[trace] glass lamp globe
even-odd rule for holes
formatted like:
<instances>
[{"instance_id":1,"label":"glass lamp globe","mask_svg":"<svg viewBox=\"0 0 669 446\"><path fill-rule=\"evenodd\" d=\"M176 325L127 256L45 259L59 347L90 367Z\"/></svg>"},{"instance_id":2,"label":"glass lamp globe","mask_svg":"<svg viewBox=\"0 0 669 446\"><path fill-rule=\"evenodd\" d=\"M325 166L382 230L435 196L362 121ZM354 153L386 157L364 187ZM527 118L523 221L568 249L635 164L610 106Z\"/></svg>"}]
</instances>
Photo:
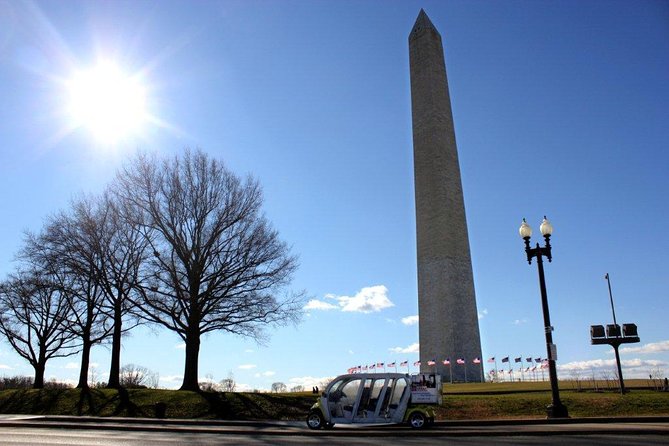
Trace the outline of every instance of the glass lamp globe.
<instances>
[{"instance_id":1,"label":"glass lamp globe","mask_svg":"<svg viewBox=\"0 0 669 446\"><path fill-rule=\"evenodd\" d=\"M544 215L544 218L540 226L540 230L543 236L548 236L552 235L553 229L553 227Z\"/></svg>"},{"instance_id":2,"label":"glass lamp globe","mask_svg":"<svg viewBox=\"0 0 669 446\"><path fill-rule=\"evenodd\" d=\"M519 233L521 237L523 239L531 237L532 233L532 229L531 228L527 223L525 219L523 218L521 225L519 229Z\"/></svg>"}]
</instances>

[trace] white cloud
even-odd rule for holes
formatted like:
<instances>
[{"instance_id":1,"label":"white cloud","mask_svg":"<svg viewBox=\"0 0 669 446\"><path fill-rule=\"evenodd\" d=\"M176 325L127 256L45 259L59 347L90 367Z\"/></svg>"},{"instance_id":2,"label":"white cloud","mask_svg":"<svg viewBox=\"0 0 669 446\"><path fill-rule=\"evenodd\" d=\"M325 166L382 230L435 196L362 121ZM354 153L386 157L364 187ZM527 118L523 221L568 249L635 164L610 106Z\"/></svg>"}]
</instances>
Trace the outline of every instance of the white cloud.
<instances>
[{"instance_id":1,"label":"white cloud","mask_svg":"<svg viewBox=\"0 0 669 446\"><path fill-rule=\"evenodd\" d=\"M332 304L314 299L312 299L305 305L304 310L333 310L338 308L337 306Z\"/></svg>"},{"instance_id":2,"label":"white cloud","mask_svg":"<svg viewBox=\"0 0 669 446\"><path fill-rule=\"evenodd\" d=\"M183 342L181 343L175 344L174 347L176 349L184 350L186 346L185 342Z\"/></svg>"},{"instance_id":3,"label":"white cloud","mask_svg":"<svg viewBox=\"0 0 669 446\"><path fill-rule=\"evenodd\" d=\"M620 353L632 353L651 354L669 351L669 340L653 343L649 343L639 347L625 347L620 349Z\"/></svg>"},{"instance_id":4,"label":"white cloud","mask_svg":"<svg viewBox=\"0 0 669 446\"><path fill-rule=\"evenodd\" d=\"M519 325L527 323L527 319L523 318L524 319L518 319L514 320L513 324L515 325Z\"/></svg>"},{"instance_id":5,"label":"white cloud","mask_svg":"<svg viewBox=\"0 0 669 446\"><path fill-rule=\"evenodd\" d=\"M576 375L587 376L591 374L598 374L604 372L609 372L614 373L616 368L616 363L615 359L596 359L592 360L576 361L561 365L557 365L558 371ZM652 370L665 367L669 364L666 362L658 360L643 360L636 358L628 360L622 360L621 363L624 378L646 378Z\"/></svg>"},{"instance_id":6,"label":"white cloud","mask_svg":"<svg viewBox=\"0 0 669 446\"><path fill-rule=\"evenodd\" d=\"M50 375L48 378L49 381L54 381L68 385L72 386L70 387L75 387L78 383L79 382L72 379L67 379L54 375Z\"/></svg>"},{"instance_id":7,"label":"white cloud","mask_svg":"<svg viewBox=\"0 0 669 446\"><path fill-rule=\"evenodd\" d=\"M394 347L389 349L390 352L395 353L418 353L419 351L419 343L414 343L404 348L402 347Z\"/></svg>"},{"instance_id":8,"label":"white cloud","mask_svg":"<svg viewBox=\"0 0 669 446\"><path fill-rule=\"evenodd\" d=\"M347 296L342 296L336 297L343 312L360 312L365 313L378 312L386 308L394 306L387 296L388 289L382 285L362 288L356 295L351 297Z\"/></svg>"},{"instance_id":9,"label":"white cloud","mask_svg":"<svg viewBox=\"0 0 669 446\"><path fill-rule=\"evenodd\" d=\"M310 300L304 308L306 310L333 310L338 308L342 311L347 312L354 312L367 313L378 312L386 308L393 307L394 303L387 297L388 289L382 285L365 287L353 296L339 296L332 294L326 294L324 298L337 301L338 306L331 303L315 299Z\"/></svg>"},{"instance_id":10,"label":"white cloud","mask_svg":"<svg viewBox=\"0 0 669 446\"><path fill-rule=\"evenodd\" d=\"M257 365L253 364L244 364L237 367L240 369L246 370L253 369L257 367Z\"/></svg>"},{"instance_id":11,"label":"white cloud","mask_svg":"<svg viewBox=\"0 0 669 446\"><path fill-rule=\"evenodd\" d=\"M13 369L9 366L4 364L0 364L0 369L8 370L12 370Z\"/></svg>"},{"instance_id":12,"label":"white cloud","mask_svg":"<svg viewBox=\"0 0 669 446\"><path fill-rule=\"evenodd\" d=\"M419 320L419 316L417 315L413 315L411 316L405 317L401 319L402 324L409 326L412 325L418 324Z\"/></svg>"},{"instance_id":13,"label":"white cloud","mask_svg":"<svg viewBox=\"0 0 669 446\"><path fill-rule=\"evenodd\" d=\"M247 349L243 352L248 353L254 353L256 352L252 349Z\"/></svg>"},{"instance_id":14,"label":"white cloud","mask_svg":"<svg viewBox=\"0 0 669 446\"><path fill-rule=\"evenodd\" d=\"M178 383L182 381L184 376L180 375L172 375L162 376L162 374L159 378L161 382L174 383Z\"/></svg>"},{"instance_id":15,"label":"white cloud","mask_svg":"<svg viewBox=\"0 0 669 446\"><path fill-rule=\"evenodd\" d=\"M80 364L75 362L69 362L63 367L66 369L78 369L80 368Z\"/></svg>"},{"instance_id":16,"label":"white cloud","mask_svg":"<svg viewBox=\"0 0 669 446\"><path fill-rule=\"evenodd\" d=\"M484 318L488 314L488 310L487 309L483 309L482 311L478 313L478 318L479 320Z\"/></svg>"},{"instance_id":17,"label":"white cloud","mask_svg":"<svg viewBox=\"0 0 669 446\"><path fill-rule=\"evenodd\" d=\"M250 392L254 390L256 390L256 388L244 383L235 383L237 393L238 392Z\"/></svg>"},{"instance_id":18,"label":"white cloud","mask_svg":"<svg viewBox=\"0 0 669 446\"><path fill-rule=\"evenodd\" d=\"M330 382L334 377L319 377L305 376L303 377L298 377L290 378L288 382L289 383L288 387L293 387L298 385L302 385L305 389L309 389L318 385L323 391L325 384Z\"/></svg>"},{"instance_id":19,"label":"white cloud","mask_svg":"<svg viewBox=\"0 0 669 446\"><path fill-rule=\"evenodd\" d=\"M273 371L266 371L261 373L257 373L254 375L256 378L265 377L270 377L275 375L277 373Z\"/></svg>"}]
</instances>

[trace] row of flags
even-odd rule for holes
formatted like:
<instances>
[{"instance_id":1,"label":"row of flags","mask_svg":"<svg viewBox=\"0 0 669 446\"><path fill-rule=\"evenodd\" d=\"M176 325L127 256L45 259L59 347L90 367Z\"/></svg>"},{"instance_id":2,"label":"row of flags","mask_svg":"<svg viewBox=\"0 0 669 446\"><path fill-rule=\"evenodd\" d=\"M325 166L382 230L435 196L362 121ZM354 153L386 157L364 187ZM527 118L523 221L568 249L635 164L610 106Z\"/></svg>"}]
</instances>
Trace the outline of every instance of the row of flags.
<instances>
[{"instance_id":1,"label":"row of flags","mask_svg":"<svg viewBox=\"0 0 669 446\"><path fill-rule=\"evenodd\" d=\"M359 365L348 369L349 374L365 372L372 370L390 368L398 368L398 363L394 361L389 363L379 362L368 365ZM548 367L548 360L540 357L535 358L531 357L526 357L524 362L529 363L535 362L537 365L533 367L527 367L526 371L535 371L539 366L542 370ZM460 365L464 365L468 362L463 358L457 358L455 364ZM428 366L435 366L437 363L437 358L426 361ZM451 358L444 358L446 359L439 361L444 365L451 365ZM512 359L508 356L501 358L501 363L510 363ZM514 363L523 363L523 358L522 356L513 358ZM399 363L399 367L409 367L409 361L403 361ZM481 364L482 360L477 357L472 360L471 363L476 364ZM422 361L418 360L418 361L413 362L413 366L420 367ZM487 360L488 363L496 363L496 358L492 357Z\"/></svg>"},{"instance_id":2,"label":"row of flags","mask_svg":"<svg viewBox=\"0 0 669 446\"><path fill-rule=\"evenodd\" d=\"M541 357L537 358L527 357L526 356L525 361L526 362L532 363L534 359L534 362L539 363L546 362L547 360L546 358L542 359ZM520 363L524 361L523 360L522 356L520 357L516 357L512 360L516 363ZM511 357L507 356L501 359L501 363L506 363L510 362L510 358ZM491 357L488 361L489 363L493 363L497 360L496 359L495 357Z\"/></svg>"},{"instance_id":3,"label":"row of flags","mask_svg":"<svg viewBox=\"0 0 669 446\"><path fill-rule=\"evenodd\" d=\"M349 374L364 372L388 367L389 368L397 368L397 362L386 363L378 362L370 365L359 365L348 369ZM459 365L465 365L467 361L463 358L456 358L455 363ZM427 366L434 366L438 363L436 359L427 360ZM443 365L451 365L451 358L447 358L441 361ZM399 363L399 367L409 367L409 361L403 361ZM480 358L474 358L471 362L474 364L481 364L482 362ZM413 362L413 366L420 367L422 361L418 360L418 361Z\"/></svg>"},{"instance_id":4,"label":"row of flags","mask_svg":"<svg viewBox=\"0 0 669 446\"><path fill-rule=\"evenodd\" d=\"M528 367L524 369L519 367L518 372L533 372L539 369L539 370L546 369L549 367L548 362L544 362L544 363L539 364L532 367ZM491 373L498 373L500 374L505 372L505 371L509 374L511 374L515 371L512 369L505 370L503 369L498 370L500 371L495 370L491 370Z\"/></svg>"}]
</instances>

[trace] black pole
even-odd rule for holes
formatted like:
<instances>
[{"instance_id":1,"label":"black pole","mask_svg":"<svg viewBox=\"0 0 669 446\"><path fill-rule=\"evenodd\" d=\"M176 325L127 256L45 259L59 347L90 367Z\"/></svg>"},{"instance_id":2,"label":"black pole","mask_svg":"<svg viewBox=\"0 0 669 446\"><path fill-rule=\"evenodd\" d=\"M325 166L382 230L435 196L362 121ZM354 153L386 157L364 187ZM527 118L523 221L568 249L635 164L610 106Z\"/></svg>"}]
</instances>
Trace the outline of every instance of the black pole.
<instances>
[{"instance_id":1,"label":"black pole","mask_svg":"<svg viewBox=\"0 0 669 446\"><path fill-rule=\"evenodd\" d=\"M618 326L617 325L616 317L615 312L613 300L611 287L609 274L607 272L605 276L608 284L608 289L610 297L610 300L612 311L614 325Z\"/></svg>"},{"instance_id":2,"label":"black pole","mask_svg":"<svg viewBox=\"0 0 669 446\"><path fill-rule=\"evenodd\" d=\"M552 404L547 407L547 414L548 418L564 418L568 417L568 410L562 403L560 399L557 375L555 361L552 350L553 343L552 336L552 328L550 318L546 289L541 248L537 243L536 251L537 265L538 267L542 305L547 353L549 368L549 373L552 395Z\"/></svg>"},{"instance_id":3,"label":"black pole","mask_svg":"<svg viewBox=\"0 0 669 446\"><path fill-rule=\"evenodd\" d=\"M622 372L621 363L619 353L619 344L617 343L613 345L613 349L614 348L617 366L619 380L620 386L620 393L623 394L625 393L625 389L623 377Z\"/></svg>"},{"instance_id":4,"label":"black pole","mask_svg":"<svg viewBox=\"0 0 669 446\"><path fill-rule=\"evenodd\" d=\"M619 342L615 341L617 342L611 344L614 349L615 353L619 381L620 387L620 393L623 394L625 393L624 379L623 378L620 358L619 353ZM616 320L616 316L615 311L611 288L610 277L608 273L606 273L605 277L607 281L614 325L616 327L617 339L621 336L617 331L619 328Z\"/></svg>"}]
</instances>

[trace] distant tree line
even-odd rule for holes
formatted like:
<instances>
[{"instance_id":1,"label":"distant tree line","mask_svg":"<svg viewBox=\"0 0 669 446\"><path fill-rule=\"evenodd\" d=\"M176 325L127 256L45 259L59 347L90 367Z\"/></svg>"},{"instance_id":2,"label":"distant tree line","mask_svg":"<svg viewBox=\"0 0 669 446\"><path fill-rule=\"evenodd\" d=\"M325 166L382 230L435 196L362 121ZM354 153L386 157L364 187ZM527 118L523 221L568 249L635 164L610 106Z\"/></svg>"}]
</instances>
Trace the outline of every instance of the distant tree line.
<instances>
[{"instance_id":1,"label":"distant tree line","mask_svg":"<svg viewBox=\"0 0 669 446\"><path fill-rule=\"evenodd\" d=\"M0 332L15 351L34 368L34 388L43 388L46 363L49 359L81 354L78 388L87 388L91 348L102 343L111 343L111 357L107 387L118 388L123 385L121 369L121 344L123 335L141 324L153 324L174 332L186 343L182 390L198 390L198 361L202 336L210 332L223 331L263 341L266 326L297 322L300 314L302 295L287 290L298 262L262 213L262 189L253 177L239 178L222 164L201 151L187 151L181 156L160 159L157 155L139 154L123 166L105 190L100 195L83 195L73 199L68 207L48 217L39 232L27 232L17 258L17 270L0 283Z\"/></svg>"}]
</instances>

